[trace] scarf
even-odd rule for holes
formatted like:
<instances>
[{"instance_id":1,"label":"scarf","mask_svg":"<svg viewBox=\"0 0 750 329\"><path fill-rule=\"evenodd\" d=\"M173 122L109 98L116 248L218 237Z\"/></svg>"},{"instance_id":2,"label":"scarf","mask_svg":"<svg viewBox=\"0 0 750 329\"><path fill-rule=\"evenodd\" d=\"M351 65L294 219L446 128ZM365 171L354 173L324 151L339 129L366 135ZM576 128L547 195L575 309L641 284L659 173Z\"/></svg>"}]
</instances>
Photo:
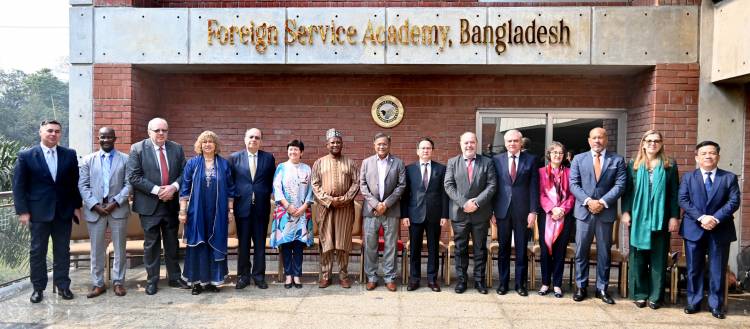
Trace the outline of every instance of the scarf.
<instances>
[{"instance_id":1,"label":"scarf","mask_svg":"<svg viewBox=\"0 0 750 329\"><path fill-rule=\"evenodd\" d=\"M556 169L552 169L551 165L547 165L545 169L548 179L549 185L543 187L544 191L551 201L558 207L566 200L569 189L568 186L568 177L566 177L564 168L560 167ZM561 233L563 229L564 217L554 220L550 211L549 213L546 213L544 241L550 254L552 254L552 247L555 241Z\"/></svg>"},{"instance_id":2,"label":"scarf","mask_svg":"<svg viewBox=\"0 0 750 329\"><path fill-rule=\"evenodd\" d=\"M634 179L635 192L633 202L633 207L631 215L630 240L630 244L638 249L651 250L651 238L652 232L661 230L663 226L665 205L666 173L661 162L653 169L653 181L650 182L649 174L644 161L637 170Z\"/></svg>"}]
</instances>

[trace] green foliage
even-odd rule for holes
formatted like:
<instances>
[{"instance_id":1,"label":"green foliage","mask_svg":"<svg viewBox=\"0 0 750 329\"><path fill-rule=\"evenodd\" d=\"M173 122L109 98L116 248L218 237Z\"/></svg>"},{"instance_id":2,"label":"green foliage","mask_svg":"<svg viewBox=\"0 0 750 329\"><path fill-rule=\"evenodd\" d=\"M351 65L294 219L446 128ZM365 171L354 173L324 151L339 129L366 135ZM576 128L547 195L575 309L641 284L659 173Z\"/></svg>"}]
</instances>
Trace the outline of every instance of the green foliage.
<instances>
[{"instance_id":1,"label":"green foliage","mask_svg":"<svg viewBox=\"0 0 750 329\"><path fill-rule=\"evenodd\" d=\"M17 156L17 154L21 149L21 144L16 141L12 141L0 135L0 191L7 191L11 189L12 185L12 180L13 170Z\"/></svg>"},{"instance_id":2,"label":"green foliage","mask_svg":"<svg viewBox=\"0 0 750 329\"><path fill-rule=\"evenodd\" d=\"M22 146L30 146L39 142L38 131L39 123L46 119L55 119L61 122L65 131L68 125L68 84L58 79L52 74L50 69L43 69L30 75L18 70L6 72L0 71L0 117L2 121L0 128L0 135L4 136L11 140L20 142ZM64 137L62 144L67 144Z\"/></svg>"}]
</instances>

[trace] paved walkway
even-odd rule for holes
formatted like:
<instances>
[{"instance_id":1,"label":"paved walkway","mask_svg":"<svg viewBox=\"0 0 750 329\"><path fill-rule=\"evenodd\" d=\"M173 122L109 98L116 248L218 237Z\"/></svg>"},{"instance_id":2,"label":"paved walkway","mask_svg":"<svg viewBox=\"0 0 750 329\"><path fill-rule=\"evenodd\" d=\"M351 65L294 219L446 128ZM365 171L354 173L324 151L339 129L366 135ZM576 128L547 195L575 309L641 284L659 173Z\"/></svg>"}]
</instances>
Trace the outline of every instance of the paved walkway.
<instances>
[{"instance_id":1,"label":"paved walkway","mask_svg":"<svg viewBox=\"0 0 750 329\"><path fill-rule=\"evenodd\" d=\"M71 272L76 299L69 301L62 300L47 289L44 301L39 304L30 304L28 300L32 289L27 285L23 289L5 288L4 296L0 296L0 328L9 327L36 328L47 327L122 328L167 327L176 328L339 328L608 328L750 328L750 294L731 296L728 318L724 320L716 320L706 311L693 315L683 315L682 305L668 305L661 310L637 309L627 300L617 299L617 304L612 307L592 298L578 304L572 301L570 291L563 299L533 295L523 298L512 292L504 296L497 296L492 289L488 295L481 295L471 289L459 296L449 288L439 293L430 292L426 287L408 293L401 285L396 293L388 292L381 284L376 291L369 292L364 289L364 285L356 284L350 289L343 289L336 285L323 289L318 289L313 277L304 277L304 289L284 289L282 284L271 281L269 289L261 290L252 285L243 290L235 290L233 284L224 285L219 293L205 293L193 297L188 290L169 288L163 280L158 295L146 296L142 287L146 275L142 267L128 270L127 284L128 294L124 297L116 297L110 288L106 295L93 299L84 297L89 287L88 268L84 267Z\"/></svg>"}]
</instances>

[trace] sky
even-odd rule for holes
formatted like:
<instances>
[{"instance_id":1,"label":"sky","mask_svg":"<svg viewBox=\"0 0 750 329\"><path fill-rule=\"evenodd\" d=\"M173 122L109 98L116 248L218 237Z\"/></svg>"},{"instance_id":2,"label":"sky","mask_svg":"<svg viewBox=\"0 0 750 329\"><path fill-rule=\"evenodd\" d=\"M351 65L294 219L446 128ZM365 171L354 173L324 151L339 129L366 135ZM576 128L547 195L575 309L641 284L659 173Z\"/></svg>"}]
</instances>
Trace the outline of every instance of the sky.
<instances>
[{"instance_id":1,"label":"sky","mask_svg":"<svg viewBox=\"0 0 750 329\"><path fill-rule=\"evenodd\" d=\"M67 81L67 68L69 48L69 41L68 27L69 23L68 12L70 6L68 0L0 0L0 39L2 43L2 50L0 50L0 70L8 71L16 68L27 73L32 73L44 68L50 68L57 77Z\"/></svg>"}]
</instances>

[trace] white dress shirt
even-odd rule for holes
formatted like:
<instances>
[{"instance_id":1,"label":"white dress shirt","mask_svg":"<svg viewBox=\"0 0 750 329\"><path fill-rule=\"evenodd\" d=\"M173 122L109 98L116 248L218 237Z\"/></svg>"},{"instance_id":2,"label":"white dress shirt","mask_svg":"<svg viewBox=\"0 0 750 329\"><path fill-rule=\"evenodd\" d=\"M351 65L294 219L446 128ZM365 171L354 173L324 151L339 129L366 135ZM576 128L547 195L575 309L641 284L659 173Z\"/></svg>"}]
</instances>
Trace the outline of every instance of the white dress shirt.
<instances>
[{"instance_id":1,"label":"white dress shirt","mask_svg":"<svg viewBox=\"0 0 750 329\"><path fill-rule=\"evenodd\" d=\"M167 166L167 172L169 169L168 158L166 145L159 146L152 142L154 153L156 158L156 162L159 170L161 173L161 169L160 152L158 148L163 147L162 151L166 160ZM158 195L160 188L159 183L151 189L151 194ZM180 187L178 182L176 181L169 185L173 185L178 192Z\"/></svg>"},{"instance_id":2,"label":"white dress shirt","mask_svg":"<svg viewBox=\"0 0 750 329\"><path fill-rule=\"evenodd\" d=\"M377 158L376 162L378 171L378 189L380 200L384 200L384 190L385 180L387 173L387 169L390 157L390 154L383 159Z\"/></svg>"}]
</instances>

